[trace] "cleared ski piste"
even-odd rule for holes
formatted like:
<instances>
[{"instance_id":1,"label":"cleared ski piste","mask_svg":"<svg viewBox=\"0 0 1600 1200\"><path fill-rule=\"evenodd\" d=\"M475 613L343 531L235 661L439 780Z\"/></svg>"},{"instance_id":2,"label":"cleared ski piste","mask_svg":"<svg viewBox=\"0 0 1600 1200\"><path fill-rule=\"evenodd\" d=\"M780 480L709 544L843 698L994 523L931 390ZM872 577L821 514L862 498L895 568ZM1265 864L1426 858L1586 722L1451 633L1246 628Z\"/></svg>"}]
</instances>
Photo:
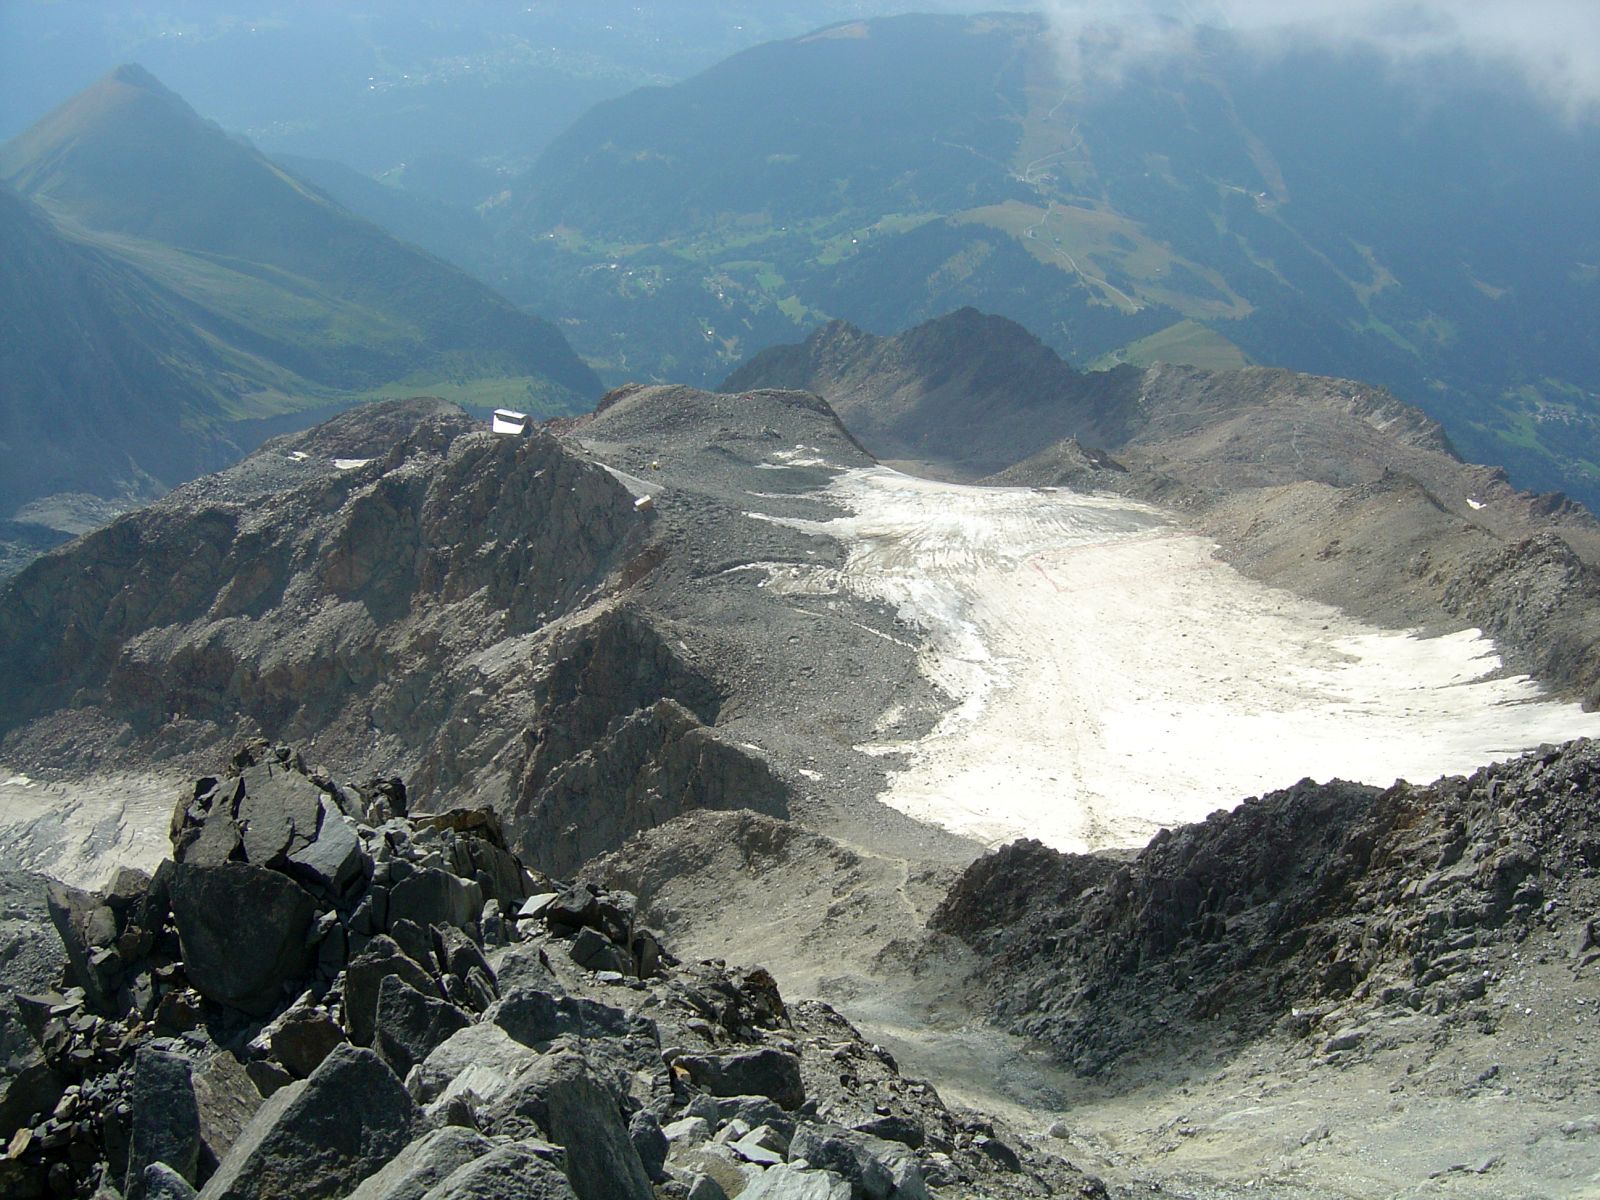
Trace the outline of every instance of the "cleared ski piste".
<instances>
[{"instance_id":1,"label":"cleared ski piste","mask_svg":"<svg viewBox=\"0 0 1600 1200\"><path fill-rule=\"evenodd\" d=\"M1364 625L1331 608L1255 582L1213 557L1213 544L1168 522L1158 510L1122 499L1049 489L971 487L930 481L879 467L847 471L831 484L826 497L852 514L829 521L781 523L838 538L850 548L842 571L769 563L766 586L781 593L848 593L892 605L920 640L922 669L954 702L938 726L924 739L863 745L866 752L902 757L881 800L909 814L995 846L1023 835L1074 851L1142 844L1160 827L1187 822L1306 777L1386 784L1462 773L1544 743L1600 734L1600 715L1547 699L1527 676L1505 677L1493 643L1474 630L1431 638Z\"/></svg>"}]
</instances>

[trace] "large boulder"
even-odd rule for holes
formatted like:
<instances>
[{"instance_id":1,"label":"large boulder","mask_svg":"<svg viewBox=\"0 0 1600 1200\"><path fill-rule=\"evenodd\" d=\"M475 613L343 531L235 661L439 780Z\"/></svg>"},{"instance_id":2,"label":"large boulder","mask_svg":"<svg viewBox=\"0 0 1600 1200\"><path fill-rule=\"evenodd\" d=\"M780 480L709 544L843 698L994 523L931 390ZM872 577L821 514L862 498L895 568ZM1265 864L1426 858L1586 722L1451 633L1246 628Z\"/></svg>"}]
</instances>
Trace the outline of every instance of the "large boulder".
<instances>
[{"instance_id":1,"label":"large boulder","mask_svg":"<svg viewBox=\"0 0 1600 1200\"><path fill-rule=\"evenodd\" d=\"M444 1126L416 1139L350 1194L347 1200L420 1200L461 1166L483 1157L495 1149L495 1144L476 1131L457 1126Z\"/></svg>"},{"instance_id":2,"label":"large boulder","mask_svg":"<svg viewBox=\"0 0 1600 1200\"><path fill-rule=\"evenodd\" d=\"M172 907L181 942L187 976L195 988L207 998L257 1016L267 1016L283 997L285 984L304 979L314 960L307 938L318 909L312 896L284 874L248 863L226 862L214 866L179 863L173 881Z\"/></svg>"},{"instance_id":3,"label":"large boulder","mask_svg":"<svg viewBox=\"0 0 1600 1200\"><path fill-rule=\"evenodd\" d=\"M376 1012L375 1047L398 1075L403 1076L452 1035L473 1023L461 1010L443 1000L425 995L393 974L382 978Z\"/></svg>"},{"instance_id":4,"label":"large boulder","mask_svg":"<svg viewBox=\"0 0 1600 1200\"><path fill-rule=\"evenodd\" d=\"M140 1048L135 1057L130 1099L132 1112L127 1169L124 1188L124 1200L146 1200L146 1166L162 1162L191 1184L196 1180L201 1148L201 1131L199 1109L191 1076L192 1062L183 1056L147 1045Z\"/></svg>"},{"instance_id":5,"label":"large boulder","mask_svg":"<svg viewBox=\"0 0 1600 1200\"><path fill-rule=\"evenodd\" d=\"M648 1175L632 1142L618 1096L598 1081L591 1066L581 1055L568 1051L557 1051L538 1057L519 1079L517 1085L496 1110L492 1131L522 1137L531 1132L530 1125L554 1142L566 1148L566 1174L579 1200L653 1200L654 1194Z\"/></svg>"},{"instance_id":6,"label":"large boulder","mask_svg":"<svg viewBox=\"0 0 1600 1200\"><path fill-rule=\"evenodd\" d=\"M510 1143L458 1168L427 1194L424 1200L577 1200L572 1186L560 1170L544 1158L537 1146L521 1143Z\"/></svg>"},{"instance_id":7,"label":"large boulder","mask_svg":"<svg viewBox=\"0 0 1600 1200\"><path fill-rule=\"evenodd\" d=\"M287 1196L310 1200L344 1196L401 1151L414 1137L418 1114L413 1100L388 1066L372 1051L345 1043L333 1051L307 1080L283 1087L264 1103L202 1191L203 1200L267 1200Z\"/></svg>"},{"instance_id":8,"label":"large boulder","mask_svg":"<svg viewBox=\"0 0 1600 1200\"><path fill-rule=\"evenodd\" d=\"M805 1090L801 1076L799 1059L795 1055L769 1047L732 1053L681 1056L673 1061L674 1070L682 1072L693 1084L714 1096L765 1096L789 1111L795 1109L805 1102Z\"/></svg>"}]
</instances>

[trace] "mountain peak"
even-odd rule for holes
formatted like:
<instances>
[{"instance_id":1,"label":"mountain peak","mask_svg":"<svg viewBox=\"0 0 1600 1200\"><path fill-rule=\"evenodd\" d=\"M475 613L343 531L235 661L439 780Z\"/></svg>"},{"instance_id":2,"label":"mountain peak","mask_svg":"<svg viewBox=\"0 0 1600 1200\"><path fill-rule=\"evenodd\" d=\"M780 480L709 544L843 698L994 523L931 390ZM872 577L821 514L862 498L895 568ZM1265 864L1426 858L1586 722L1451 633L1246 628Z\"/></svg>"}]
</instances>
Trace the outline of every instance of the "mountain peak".
<instances>
[{"instance_id":1,"label":"mountain peak","mask_svg":"<svg viewBox=\"0 0 1600 1200\"><path fill-rule=\"evenodd\" d=\"M115 68L105 77L106 81L119 83L165 95L175 95L142 65L135 63L125 63Z\"/></svg>"}]
</instances>

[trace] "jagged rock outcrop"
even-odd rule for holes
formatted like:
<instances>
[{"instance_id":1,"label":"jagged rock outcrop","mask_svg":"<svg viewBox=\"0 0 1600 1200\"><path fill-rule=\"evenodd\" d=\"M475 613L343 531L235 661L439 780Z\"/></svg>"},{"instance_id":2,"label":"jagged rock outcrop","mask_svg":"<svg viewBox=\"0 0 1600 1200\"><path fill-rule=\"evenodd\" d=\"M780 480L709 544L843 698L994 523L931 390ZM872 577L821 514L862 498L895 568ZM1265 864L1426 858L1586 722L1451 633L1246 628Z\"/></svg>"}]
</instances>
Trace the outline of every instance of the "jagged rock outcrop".
<instances>
[{"instance_id":1,"label":"jagged rock outcrop","mask_svg":"<svg viewBox=\"0 0 1600 1200\"><path fill-rule=\"evenodd\" d=\"M562 765L519 814L527 818L522 847L532 862L552 874L569 875L589 859L621 846L631 834L652 828L693 809L749 809L785 816L787 791L761 755L719 739L675 701L663 700L617 721L593 746Z\"/></svg>"},{"instance_id":2,"label":"jagged rock outcrop","mask_svg":"<svg viewBox=\"0 0 1600 1200\"><path fill-rule=\"evenodd\" d=\"M356 788L306 768L290 749L248 746L222 775L197 780L174 815L176 866L69 899L60 931L115 958L111 965L73 950L70 969L122 981L90 997L81 984L39 996L11 996L1 1081L25 1098L2 1108L0 1182L8 1196L175 1196L227 1200L288 1194L385 1200L461 1200L509 1195L605 1200L620 1197L819 1194L925 1200L930 1186L949 1185L965 1196L1105 1195L1103 1187L1059 1158L1001 1140L992 1124L950 1112L929 1085L902 1077L892 1057L822 1003L786 1005L766 971L678 961L638 919L628 893L517 874L542 890L525 898L490 894L468 920L406 894L407 883L437 875L483 890L495 873L475 867L485 847L505 855L493 816L472 809L407 818L404 785L391 776ZM266 875L302 892L312 908L306 961L266 954L281 979L238 996L206 982L224 951L191 936L193 922L212 920L180 901L185 871L207 871L209 905L234 921L237 946L277 944L272 912L252 916L247 898ZM360 866L343 884L328 874L302 888L296 867L340 819L353 822ZM165 879L174 880L169 908L149 901ZM22 1079L15 1067L43 1066L52 1080Z\"/></svg>"},{"instance_id":3,"label":"jagged rock outcrop","mask_svg":"<svg viewBox=\"0 0 1600 1200\"><path fill-rule=\"evenodd\" d=\"M273 443L235 468L189 486L34 565L0 594L0 732L10 753L45 765L198 756L243 734L302 738L315 754L357 763L396 762L410 774L412 802L426 808L446 793L499 810L528 860L563 875L632 834L698 806L785 812L789 791L760 752L715 730L729 688L655 606L618 598L660 567L676 538L615 474L541 430L524 437L492 436L451 405L418 400L374 405ZM276 869L280 853L294 885L333 898L354 883L359 861L349 812L307 783L271 829L249 814L264 780L245 780L225 819L195 823L183 852L185 894L201 884L199 867L237 859ZM808 408L777 404L774 412L845 435L814 397ZM629 409L631 423L661 415L623 396L607 410Z\"/></svg>"},{"instance_id":4,"label":"jagged rock outcrop","mask_svg":"<svg viewBox=\"0 0 1600 1200\"><path fill-rule=\"evenodd\" d=\"M113 522L59 555L43 558L13 581L0 611L0 654L9 684L0 695L0 728L12 729L84 692L103 696L138 737L199 723L230 731L242 718L277 736L325 731L333 723L359 724L424 746L460 696L436 685L470 651L528 632L587 597L644 522L626 491L597 466L581 461L545 434L505 439L478 430L457 410L414 415L404 435L371 459L314 457L293 438L272 444L238 468L182 488L160 504ZM364 449L372 446L359 414L340 422ZM341 449L336 428L308 436L303 444Z\"/></svg>"},{"instance_id":5,"label":"jagged rock outcrop","mask_svg":"<svg viewBox=\"0 0 1600 1200\"><path fill-rule=\"evenodd\" d=\"M992 965L988 988L995 1012L1008 1026L1048 1043L1080 1071L1097 1072L1155 1042L1217 1036L1214 1021L1248 1036L1281 1028L1341 1051L1359 1046L1364 1022L1388 1011L1434 1015L1442 1021L1483 1018L1510 948L1534 932L1569 937L1574 970L1591 972L1599 961L1592 926L1600 889L1600 746L1584 739L1423 787L1400 783L1389 789L1307 781L1161 835L1126 866L1019 842L973 864L930 922L972 944Z\"/></svg>"}]
</instances>

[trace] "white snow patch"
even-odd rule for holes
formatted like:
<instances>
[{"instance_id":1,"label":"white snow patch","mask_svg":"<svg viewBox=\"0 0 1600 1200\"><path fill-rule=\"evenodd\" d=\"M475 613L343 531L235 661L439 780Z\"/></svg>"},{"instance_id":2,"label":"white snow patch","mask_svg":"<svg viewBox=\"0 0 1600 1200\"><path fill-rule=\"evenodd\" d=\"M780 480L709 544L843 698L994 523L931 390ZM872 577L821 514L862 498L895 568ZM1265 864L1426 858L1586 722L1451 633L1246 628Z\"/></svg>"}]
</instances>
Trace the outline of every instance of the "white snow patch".
<instances>
[{"instance_id":1,"label":"white snow patch","mask_svg":"<svg viewBox=\"0 0 1600 1200\"><path fill-rule=\"evenodd\" d=\"M828 466L828 462L817 448L797 444L793 449L776 451L770 456L774 461L756 464L758 469L775 470L797 467Z\"/></svg>"},{"instance_id":2,"label":"white snow patch","mask_svg":"<svg viewBox=\"0 0 1600 1200\"><path fill-rule=\"evenodd\" d=\"M1368 627L1332 609L1249 580L1213 556L1210 542L1170 525L1157 509L1110 497L951 485L905 476L882 467L846 471L826 492L852 515L823 522L763 518L837 537L850 548L842 572L789 563L756 564L775 592L855 595L885 602L921 634L921 668L955 705L927 738L862 746L867 753L907 755L882 799L906 812L994 845L1025 835L1071 851L1142 843L1159 827L1187 821L1305 777L1387 783L1465 772L1539 744L1600 733L1600 715L1546 699L1526 676L1503 677L1494 644L1475 630L1434 638Z\"/></svg>"},{"instance_id":3,"label":"white snow patch","mask_svg":"<svg viewBox=\"0 0 1600 1200\"><path fill-rule=\"evenodd\" d=\"M373 460L369 458L365 459L347 458L334 458L333 465L340 470L349 470L363 467Z\"/></svg>"},{"instance_id":4,"label":"white snow patch","mask_svg":"<svg viewBox=\"0 0 1600 1200\"><path fill-rule=\"evenodd\" d=\"M1469 497L1466 501L1467 504L1473 511L1480 510L1485 507L1485 504Z\"/></svg>"}]
</instances>

